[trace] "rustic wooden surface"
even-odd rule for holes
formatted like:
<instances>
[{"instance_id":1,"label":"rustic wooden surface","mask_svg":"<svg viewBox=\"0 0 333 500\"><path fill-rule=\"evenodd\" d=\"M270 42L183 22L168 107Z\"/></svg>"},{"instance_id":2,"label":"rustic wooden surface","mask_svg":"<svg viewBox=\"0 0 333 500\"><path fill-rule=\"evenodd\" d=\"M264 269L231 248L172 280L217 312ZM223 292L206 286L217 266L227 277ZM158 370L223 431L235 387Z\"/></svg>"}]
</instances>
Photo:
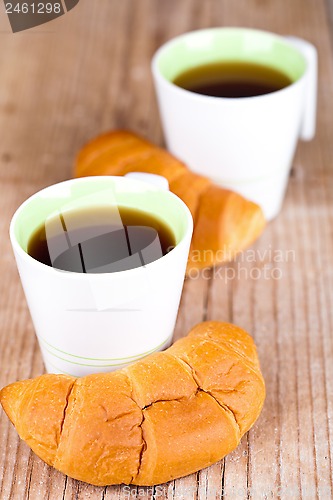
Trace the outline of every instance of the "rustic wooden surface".
<instances>
[{"instance_id":1,"label":"rustic wooden surface","mask_svg":"<svg viewBox=\"0 0 333 500\"><path fill-rule=\"evenodd\" d=\"M267 400L261 417L236 450L224 460L205 470L154 489L114 487L98 488L69 479L44 464L19 439L4 413L0 410L0 499L66 499L165 498L188 499L239 498L314 498L332 499L333 387L332 297L333 293L332 241L333 219L333 108L333 66L329 14L333 9L322 0L97 0L81 0L78 6L67 15L37 29L13 35L3 10L0 15L0 289L0 385L42 373L43 365L16 269L8 237L9 218L21 202L40 188L70 177L75 152L92 136L110 128L125 127L142 133L155 142L163 142L149 68L150 57L159 45L175 35L193 29L218 25L243 25L303 36L317 45L320 61L318 132L314 142L299 145L283 210L254 247L256 262L251 262L253 254L248 254L215 276L211 273L185 283L175 337L183 336L193 324L207 318L235 322L252 332L257 343L267 387Z\"/></svg>"}]
</instances>

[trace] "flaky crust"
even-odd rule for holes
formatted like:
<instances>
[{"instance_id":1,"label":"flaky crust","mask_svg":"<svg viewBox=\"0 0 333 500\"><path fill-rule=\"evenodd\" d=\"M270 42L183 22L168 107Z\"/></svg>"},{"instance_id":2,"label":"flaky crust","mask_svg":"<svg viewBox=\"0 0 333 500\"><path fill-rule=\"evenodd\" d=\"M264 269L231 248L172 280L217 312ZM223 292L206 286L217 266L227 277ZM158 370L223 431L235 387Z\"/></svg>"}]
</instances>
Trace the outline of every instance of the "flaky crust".
<instances>
[{"instance_id":1,"label":"flaky crust","mask_svg":"<svg viewBox=\"0 0 333 500\"><path fill-rule=\"evenodd\" d=\"M244 433L253 425L261 410L265 395L265 388L253 340L247 333L234 325L216 322L206 322L198 325L184 338L178 341L166 351L153 354L127 368L106 374L96 374L77 379L66 375L44 375L35 379L17 382L6 387L0 392L1 404L20 435L40 458L69 476L96 485L103 485L123 483L142 485L159 484L194 472L219 460L236 447Z\"/></svg>"},{"instance_id":2,"label":"flaky crust","mask_svg":"<svg viewBox=\"0 0 333 500\"><path fill-rule=\"evenodd\" d=\"M212 184L208 178L193 173L180 161L164 150L155 146L144 139L130 132L120 130L104 134L91 141L83 147L77 158L75 169L75 176L108 175L123 175L134 171L151 173L164 176L169 182L170 189L186 203L190 210L194 220L194 230L187 270L187 275L193 270L199 270L232 260L239 252L243 250L259 237L265 226L264 214L259 206L238 194Z\"/></svg>"}]
</instances>

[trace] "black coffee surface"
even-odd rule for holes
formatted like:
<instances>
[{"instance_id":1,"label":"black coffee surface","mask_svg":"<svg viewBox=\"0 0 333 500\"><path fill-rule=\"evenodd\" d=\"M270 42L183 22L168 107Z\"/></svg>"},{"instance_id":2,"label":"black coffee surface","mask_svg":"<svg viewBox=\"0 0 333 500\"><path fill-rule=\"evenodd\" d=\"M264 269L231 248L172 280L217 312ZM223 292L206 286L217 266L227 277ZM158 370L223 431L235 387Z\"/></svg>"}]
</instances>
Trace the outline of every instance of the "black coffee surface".
<instances>
[{"instance_id":1,"label":"black coffee surface","mask_svg":"<svg viewBox=\"0 0 333 500\"><path fill-rule=\"evenodd\" d=\"M81 273L107 273L127 270L146 265L160 258L171 250L175 245L175 238L169 226L163 221L148 213L128 207L114 207L108 206L77 210L63 213L48 219L39 227L35 231L30 238L27 250L28 254L43 264L62 270Z\"/></svg>"},{"instance_id":2,"label":"black coffee surface","mask_svg":"<svg viewBox=\"0 0 333 500\"><path fill-rule=\"evenodd\" d=\"M274 68L258 64L247 62L240 62L224 61L195 67L183 72L174 79L173 83L187 90L200 94L209 96L231 98L240 98L257 96L271 93L284 88L292 83L292 80L285 74Z\"/></svg>"}]
</instances>

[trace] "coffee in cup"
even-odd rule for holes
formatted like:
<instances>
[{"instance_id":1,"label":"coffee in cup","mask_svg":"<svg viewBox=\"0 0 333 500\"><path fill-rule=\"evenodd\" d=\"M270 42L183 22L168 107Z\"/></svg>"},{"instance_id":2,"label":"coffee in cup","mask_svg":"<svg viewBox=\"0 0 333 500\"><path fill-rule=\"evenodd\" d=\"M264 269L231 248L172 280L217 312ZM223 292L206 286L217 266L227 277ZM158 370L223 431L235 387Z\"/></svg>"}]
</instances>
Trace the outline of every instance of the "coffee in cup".
<instances>
[{"instance_id":1,"label":"coffee in cup","mask_svg":"<svg viewBox=\"0 0 333 500\"><path fill-rule=\"evenodd\" d=\"M168 149L195 172L208 177L214 182L228 189L238 192L261 206L268 221L276 216L280 211L298 138L311 141L315 132L316 110L317 56L316 48L307 41L292 37L284 37L263 31L244 28L210 28L180 35L163 45L156 53L152 62L152 68L164 133Z\"/></svg>"},{"instance_id":2,"label":"coffee in cup","mask_svg":"<svg viewBox=\"0 0 333 500\"><path fill-rule=\"evenodd\" d=\"M46 368L50 373L65 373L76 376L117 369L170 345L176 320L184 279L193 226L191 214L186 205L165 187L165 182L157 182L158 175L141 174L140 180L133 178L106 176L74 179L50 186L33 195L18 208L11 221L10 236L20 276ZM48 261L34 253L42 245L48 256ZM115 240L118 244L112 249Z\"/></svg>"}]
</instances>

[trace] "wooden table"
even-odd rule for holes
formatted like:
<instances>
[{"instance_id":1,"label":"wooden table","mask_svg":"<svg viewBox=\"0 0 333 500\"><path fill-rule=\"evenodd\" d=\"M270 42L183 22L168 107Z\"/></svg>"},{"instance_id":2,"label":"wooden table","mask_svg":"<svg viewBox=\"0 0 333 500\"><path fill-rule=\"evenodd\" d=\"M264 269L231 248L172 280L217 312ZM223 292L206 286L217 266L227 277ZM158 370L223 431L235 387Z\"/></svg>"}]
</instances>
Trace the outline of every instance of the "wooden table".
<instances>
[{"instance_id":1,"label":"wooden table","mask_svg":"<svg viewBox=\"0 0 333 500\"><path fill-rule=\"evenodd\" d=\"M44 464L20 440L4 413L0 410L0 499L76 499L153 498L200 499L227 498L289 498L332 499L333 423L333 298L332 242L333 220L333 107L333 74L330 17L333 7L322 0L114 0L81 0L78 6L65 16L38 28L13 35L2 9L0 23L0 128L1 132L0 211L0 387L18 379L36 376L43 372L43 364L21 287L8 237L8 226L12 213L24 199L41 188L70 177L75 153L89 138L107 129L124 127L140 132L156 143L163 143L149 67L152 54L161 43L182 32L210 26L239 25L255 27L305 37L317 45L320 62L318 132L315 141L299 145L282 214L268 226L264 234L252 249L256 262L247 253L217 275L213 273L185 283L175 337L185 335L191 326L206 318L234 322L253 333L256 341L267 386L267 398L261 417L236 450L224 460L205 470L154 489L118 486L99 489L68 478Z\"/></svg>"}]
</instances>

